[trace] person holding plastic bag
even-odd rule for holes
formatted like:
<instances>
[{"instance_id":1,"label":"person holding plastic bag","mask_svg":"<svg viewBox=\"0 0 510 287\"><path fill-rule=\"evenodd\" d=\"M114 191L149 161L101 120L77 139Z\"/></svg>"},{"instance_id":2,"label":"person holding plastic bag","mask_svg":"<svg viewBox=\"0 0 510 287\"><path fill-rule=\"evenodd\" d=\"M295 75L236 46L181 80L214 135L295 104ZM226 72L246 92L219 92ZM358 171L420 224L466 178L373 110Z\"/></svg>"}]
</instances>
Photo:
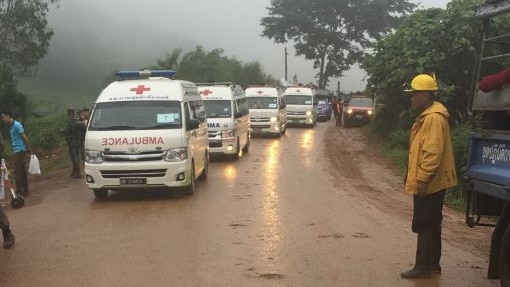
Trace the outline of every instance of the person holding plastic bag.
<instances>
[{"instance_id":1,"label":"person holding plastic bag","mask_svg":"<svg viewBox=\"0 0 510 287\"><path fill-rule=\"evenodd\" d=\"M10 229L10 223L6 214L2 207L0 205L0 229L2 229L2 233L4 241L3 242L3 247L7 249L7 248L11 248L15 243L15 238L11 230ZM0 159L3 158L4 144L2 136L0 132ZM1 194L5 195L5 192ZM3 180L3 176L1 179Z\"/></svg>"},{"instance_id":2,"label":"person holding plastic bag","mask_svg":"<svg viewBox=\"0 0 510 287\"><path fill-rule=\"evenodd\" d=\"M39 161L36 155L37 154L32 154L30 159L28 173L31 174L37 175L41 174L40 165Z\"/></svg>"},{"instance_id":3,"label":"person holding plastic bag","mask_svg":"<svg viewBox=\"0 0 510 287\"><path fill-rule=\"evenodd\" d=\"M11 112L2 112L1 117L5 124L10 127L11 143L14 160L14 172L16 187L16 193L25 196L29 196L28 179L27 167L26 164L27 160L26 159L27 153L32 153L29 143L28 138L25 133L24 129L20 122L14 119Z\"/></svg>"}]
</instances>

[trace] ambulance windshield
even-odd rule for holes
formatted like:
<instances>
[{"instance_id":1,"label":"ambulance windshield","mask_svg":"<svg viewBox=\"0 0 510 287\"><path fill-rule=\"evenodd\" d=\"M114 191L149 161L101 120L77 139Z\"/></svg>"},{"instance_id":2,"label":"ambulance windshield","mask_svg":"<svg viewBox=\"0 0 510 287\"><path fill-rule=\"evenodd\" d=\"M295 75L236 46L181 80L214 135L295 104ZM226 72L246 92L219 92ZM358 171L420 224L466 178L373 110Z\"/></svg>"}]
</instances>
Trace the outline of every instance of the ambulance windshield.
<instances>
[{"instance_id":1,"label":"ambulance windshield","mask_svg":"<svg viewBox=\"0 0 510 287\"><path fill-rule=\"evenodd\" d=\"M177 129L182 127L182 121L180 103L177 101L128 101L124 102L109 102L97 104L91 117L89 130L137 130L160 129Z\"/></svg>"},{"instance_id":2,"label":"ambulance windshield","mask_svg":"<svg viewBox=\"0 0 510 287\"><path fill-rule=\"evenodd\" d=\"M204 102L206 114L207 119L208 118L227 118L231 117L232 113L231 112L231 101L227 100L205 100Z\"/></svg>"},{"instance_id":3,"label":"ambulance windshield","mask_svg":"<svg viewBox=\"0 0 510 287\"><path fill-rule=\"evenodd\" d=\"M278 99L275 97L261 97L255 96L257 97L249 97L247 98L249 109L277 109L278 107Z\"/></svg>"},{"instance_id":4,"label":"ambulance windshield","mask_svg":"<svg viewBox=\"0 0 510 287\"><path fill-rule=\"evenodd\" d=\"M294 105L312 105L313 101L312 100L312 96L306 95L285 95L285 99L287 104Z\"/></svg>"}]
</instances>

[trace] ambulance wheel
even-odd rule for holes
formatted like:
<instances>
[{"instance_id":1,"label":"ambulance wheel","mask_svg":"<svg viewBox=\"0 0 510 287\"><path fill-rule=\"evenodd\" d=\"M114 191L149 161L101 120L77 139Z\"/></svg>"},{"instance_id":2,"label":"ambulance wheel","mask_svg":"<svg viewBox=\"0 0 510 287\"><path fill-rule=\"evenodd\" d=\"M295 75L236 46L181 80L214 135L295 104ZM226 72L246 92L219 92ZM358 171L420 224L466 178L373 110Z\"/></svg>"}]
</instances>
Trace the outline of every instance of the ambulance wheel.
<instances>
[{"instance_id":1,"label":"ambulance wheel","mask_svg":"<svg viewBox=\"0 0 510 287\"><path fill-rule=\"evenodd\" d=\"M499 259L500 277L502 287L510 287L510 223L507 227L504 235L501 242L500 253Z\"/></svg>"},{"instance_id":2,"label":"ambulance wheel","mask_svg":"<svg viewBox=\"0 0 510 287\"><path fill-rule=\"evenodd\" d=\"M190 181L191 181L190 185L183 188L185 193L189 195L193 195L195 192L195 170L194 163L192 163L190 174Z\"/></svg>"},{"instance_id":3,"label":"ambulance wheel","mask_svg":"<svg viewBox=\"0 0 510 287\"><path fill-rule=\"evenodd\" d=\"M199 177L200 180L206 180L208 176L208 166L209 162L207 152L205 154L204 170L203 168L202 174Z\"/></svg>"},{"instance_id":4,"label":"ambulance wheel","mask_svg":"<svg viewBox=\"0 0 510 287\"><path fill-rule=\"evenodd\" d=\"M22 207L24 203L24 201L19 197L11 199L10 204L12 208L17 209Z\"/></svg>"},{"instance_id":5,"label":"ambulance wheel","mask_svg":"<svg viewBox=\"0 0 510 287\"><path fill-rule=\"evenodd\" d=\"M238 137L237 139L236 148L236 152L233 156L233 159L236 160L242 157L243 151L243 150L240 145L240 141Z\"/></svg>"},{"instance_id":6,"label":"ambulance wheel","mask_svg":"<svg viewBox=\"0 0 510 287\"><path fill-rule=\"evenodd\" d=\"M102 200L106 200L108 195L108 189L93 189L94 195L96 199Z\"/></svg>"},{"instance_id":7,"label":"ambulance wheel","mask_svg":"<svg viewBox=\"0 0 510 287\"><path fill-rule=\"evenodd\" d=\"M250 144L250 136L248 133L246 143L243 149L244 154L245 153L248 153L249 152Z\"/></svg>"}]
</instances>

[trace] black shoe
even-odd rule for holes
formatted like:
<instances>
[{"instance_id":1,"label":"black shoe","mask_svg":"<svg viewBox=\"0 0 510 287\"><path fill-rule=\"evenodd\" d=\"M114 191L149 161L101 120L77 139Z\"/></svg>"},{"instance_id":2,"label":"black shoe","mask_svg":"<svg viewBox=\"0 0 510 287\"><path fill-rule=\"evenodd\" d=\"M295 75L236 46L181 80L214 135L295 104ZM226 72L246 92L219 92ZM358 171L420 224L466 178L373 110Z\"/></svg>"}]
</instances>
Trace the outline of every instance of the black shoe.
<instances>
[{"instance_id":1,"label":"black shoe","mask_svg":"<svg viewBox=\"0 0 510 287\"><path fill-rule=\"evenodd\" d=\"M4 238L3 248L6 249L8 249L15 245L15 236L10 231Z\"/></svg>"},{"instance_id":2,"label":"black shoe","mask_svg":"<svg viewBox=\"0 0 510 287\"><path fill-rule=\"evenodd\" d=\"M432 273L430 270L427 270L415 267L415 268L412 269L405 272L401 273L401 277L404 278L409 279L428 278L430 278Z\"/></svg>"},{"instance_id":3,"label":"black shoe","mask_svg":"<svg viewBox=\"0 0 510 287\"><path fill-rule=\"evenodd\" d=\"M427 269L433 274L441 274L441 272L442 270L440 265L438 264L430 266Z\"/></svg>"}]
</instances>

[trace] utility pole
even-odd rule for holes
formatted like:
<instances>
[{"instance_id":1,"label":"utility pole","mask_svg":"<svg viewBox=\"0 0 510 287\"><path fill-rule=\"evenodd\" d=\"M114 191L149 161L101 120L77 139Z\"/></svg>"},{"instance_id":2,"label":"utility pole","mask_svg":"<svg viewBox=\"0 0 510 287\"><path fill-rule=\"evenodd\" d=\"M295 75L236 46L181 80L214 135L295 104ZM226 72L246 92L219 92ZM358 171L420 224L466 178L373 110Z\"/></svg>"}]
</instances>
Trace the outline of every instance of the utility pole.
<instances>
[{"instance_id":1,"label":"utility pole","mask_svg":"<svg viewBox=\"0 0 510 287\"><path fill-rule=\"evenodd\" d=\"M287 54L287 49L288 48L284 47L285 64L285 81L288 81L288 71L287 58L288 52Z\"/></svg>"}]
</instances>

